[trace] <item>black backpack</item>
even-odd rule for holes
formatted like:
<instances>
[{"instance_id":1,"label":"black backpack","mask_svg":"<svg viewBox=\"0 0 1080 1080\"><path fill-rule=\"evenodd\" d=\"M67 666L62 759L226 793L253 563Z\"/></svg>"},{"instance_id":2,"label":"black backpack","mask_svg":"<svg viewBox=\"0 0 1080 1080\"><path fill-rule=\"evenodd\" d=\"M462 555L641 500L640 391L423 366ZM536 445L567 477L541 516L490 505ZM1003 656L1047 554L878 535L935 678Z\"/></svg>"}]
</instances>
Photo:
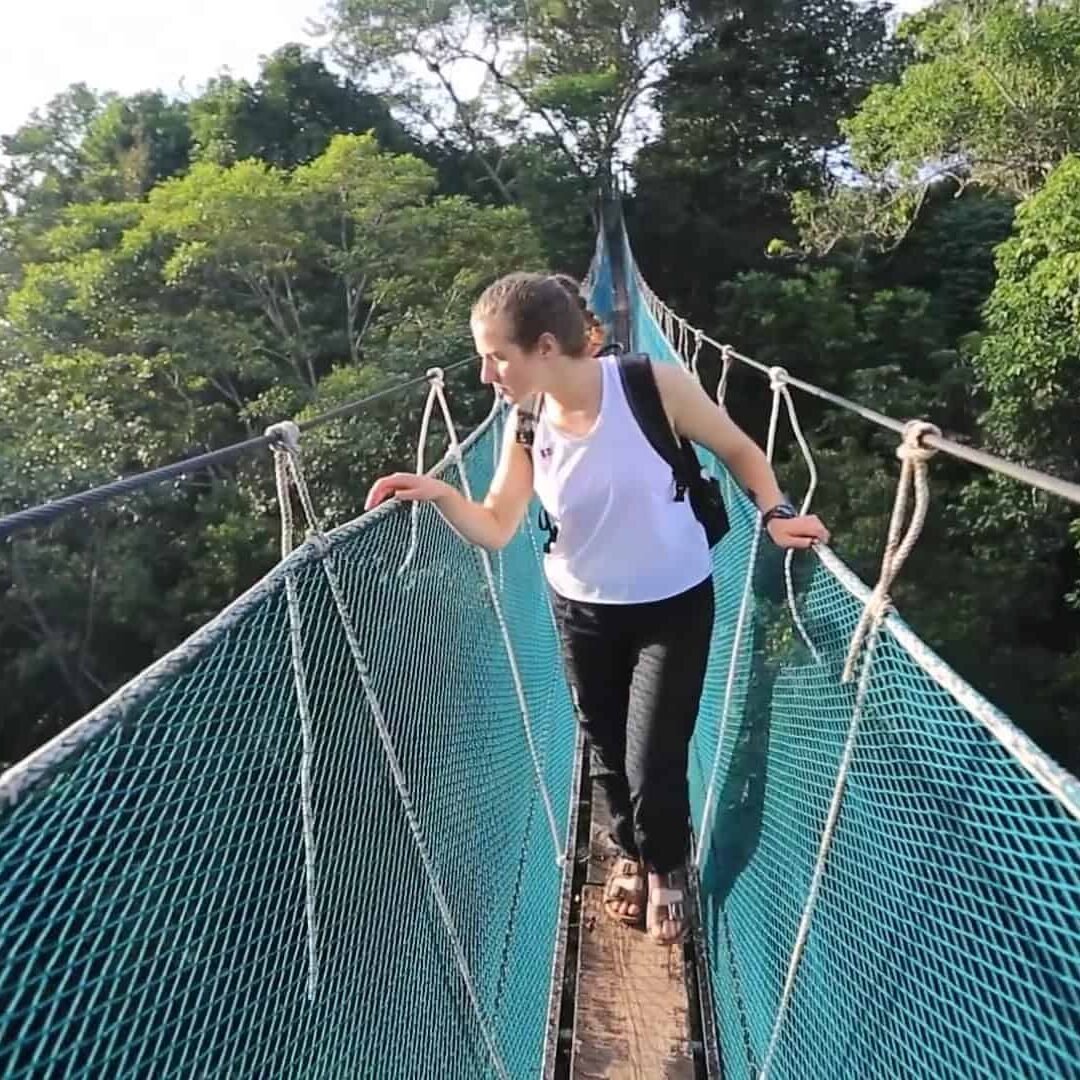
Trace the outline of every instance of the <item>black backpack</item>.
<instances>
[{"instance_id":1,"label":"black backpack","mask_svg":"<svg viewBox=\"0 0 1080 1080\"><path fill-rule=\"evenodd\" d=\"M681 437L677 439L668 421L654 376L650 359L645 353L624 353L619 351L619 370L622 384L631 409L641 429L654 449L671 466L673 475L674 501L682 501L689 497L692 510L704 529L710 548L715 546L729 530L729 521L718 482L703 470L692 443ZM531 451L534 429L535 417L528 413L520 412L516 440ZM541 507L539 524L549 535L543 549L548 553L557 536L558 526Z\"/></svg>"}]
</instances>

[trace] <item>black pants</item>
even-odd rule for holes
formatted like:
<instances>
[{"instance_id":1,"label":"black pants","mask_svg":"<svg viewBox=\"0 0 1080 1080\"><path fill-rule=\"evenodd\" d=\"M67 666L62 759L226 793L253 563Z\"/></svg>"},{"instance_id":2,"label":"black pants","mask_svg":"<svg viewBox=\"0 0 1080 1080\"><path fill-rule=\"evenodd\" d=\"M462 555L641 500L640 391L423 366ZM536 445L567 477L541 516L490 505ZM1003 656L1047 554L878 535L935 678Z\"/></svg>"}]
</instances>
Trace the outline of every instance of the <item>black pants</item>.
<instances>
[{"instance_id":1,"label":"black pants","mask_svg":"<svg viewBox=\"0 0 1080 1080\"><path fill-rule=\"evenodd\" d=\"M667 873L681 865L687 854L689 821L688 780L688 748L695 725L708 657L714 614L712 579L708 579L678 596L637 605L585 603L552 596L568 673L580 721L590 741L592 774L608 797L616 842L628 855L641 857L656 873Z\"/></svg>"}]
</instances>

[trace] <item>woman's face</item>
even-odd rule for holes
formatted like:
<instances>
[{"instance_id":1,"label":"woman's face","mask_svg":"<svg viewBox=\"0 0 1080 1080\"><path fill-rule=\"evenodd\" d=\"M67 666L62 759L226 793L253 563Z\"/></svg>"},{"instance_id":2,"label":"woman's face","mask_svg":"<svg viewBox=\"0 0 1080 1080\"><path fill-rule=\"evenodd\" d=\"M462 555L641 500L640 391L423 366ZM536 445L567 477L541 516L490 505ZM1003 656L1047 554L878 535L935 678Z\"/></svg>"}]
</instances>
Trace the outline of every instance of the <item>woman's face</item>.
<instances>
[{"instance_id":1,"label":"woman's face","mask_svg":"<svg viewBox=\"0 0 1080 1080\"><path fill-rule=\"evenodd\" d=\"M526 351L511 340L508 321L505 315L472 320L471 326L477 352L481 360L481 382L494 387L498 393L511 403L519 402L542 389L539 383L552 349L552 335L543 334L534 348Z\"/></svg>"}]
</instances>

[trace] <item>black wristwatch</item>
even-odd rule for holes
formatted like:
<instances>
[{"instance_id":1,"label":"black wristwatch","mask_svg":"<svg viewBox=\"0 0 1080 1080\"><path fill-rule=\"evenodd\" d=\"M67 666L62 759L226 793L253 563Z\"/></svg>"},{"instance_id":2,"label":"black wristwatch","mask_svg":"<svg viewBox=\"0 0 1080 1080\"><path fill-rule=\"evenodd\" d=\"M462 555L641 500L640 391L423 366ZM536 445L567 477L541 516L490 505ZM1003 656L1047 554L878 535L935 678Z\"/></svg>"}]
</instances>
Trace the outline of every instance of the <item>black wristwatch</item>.
<instances>
[{"instance_id":1,"label":"black wristwatch","mask_svg":"<svg viewBox=\"0 0 1080 1080\"><path fill-rule=\"evenodd\" d=\"M798 516L797 511L791 503L785 500L777 504L762 514L762 528L767 529L768 524L774 519L790 519Z\"/></svg>"}]
</instances>

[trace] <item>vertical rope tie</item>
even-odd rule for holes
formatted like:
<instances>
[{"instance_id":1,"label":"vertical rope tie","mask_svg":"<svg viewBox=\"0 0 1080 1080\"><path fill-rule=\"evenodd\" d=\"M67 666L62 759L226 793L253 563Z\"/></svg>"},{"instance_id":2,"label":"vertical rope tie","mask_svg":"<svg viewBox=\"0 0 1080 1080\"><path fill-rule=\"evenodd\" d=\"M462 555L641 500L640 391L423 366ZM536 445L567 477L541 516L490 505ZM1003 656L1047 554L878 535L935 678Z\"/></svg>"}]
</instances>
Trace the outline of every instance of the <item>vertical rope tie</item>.
<instances>
[{"instance_id":1,"label":"vertical rope tie","mask_svg":"<svg viewBox=\"0 0 1080 1080\"><path fill-rule=\"evenodd\" d=\"M703 332L699 329L693 327L694 349L690 361L690 366L692 373L699 378L699 360L704 338Z\"/></svg>"},{"instance_id":2,"label":"vertical rope tie","mask_svg":"<svg viewBox=\"0 0 1080 1080\"><path fill-rule=\"evenodd\" d=\"M496 584L490 553L482 547L477 547L493 611L498 624L514 685L526 742L534 772L534 777L544 807L555 852L556 865L562 867L567 857L569 842L564 843L560 838L552 801L546 784L533 730L531 715L518 662ZM417 458L417 472L423 471L424 453L430 419L435 403L439 405L449 437L449 448L446 456L458 469L463 494L471 501L472 492L455 426L446 396L444 372L441 368L432 368L427 372L430 388L423 416ZM417 540L415 511L420 507L414 502L413 536L402 570L415 555Z\"/></svg>"},{"instance_id":3,"label":"vertical rope tie","mask_svg":"<svg viewBox=\"0 0 1080 1080\"><path fill-rule=\"evenodd\" d=\"M286 572L285 577L291 659L297 708L301 731L300 791L305 874L305 909L307 925L308 963L307 997L312 1002L317 992L319 973L319 932L316 901L317 887L312 771L314 738L303 653L303 626L294 573ZM281 557L284 562L293 550L294 526L289 487L290 468L299 456L299 428L294 422L287 421L267 427L265 434L270 437L274 457L276 489L281 517ZM296 486L307 515L310 500L304 487Z\"/></svg>"},{"instance_id":4,"label":"vertical rope tie","mask_svg":"<svg viewBox=\"0 0 1080 1080\"><path fill-rule=\"evenodd\" d=\"M717 740L710 768L694 859L695 868L700 872L703 866L715 809L716 785L734 694L743 641L752 603L753 583L762 530L762 514L755 514L754 527L741 599L732 642ZM766 456L770 463L773 459L779 415L780 383L773 387L773 396L767 437Z\"/></svg>"},{"instance_id":5,"label":"vertical rope tie","mask_svg":"<svg viewBox=\"0 0 1080 1080\"><path fill-rule=\"evenodd\" d=\"M387 725L386 719L350 616L341 585L333 568L330 546L319 524L300 459L298 428L289 422L267 430L268 435L277 436L274 445L279 497L282 501L283 533L287 520L288 540L283 536L283 553L287 544L291 552L292 514L288 499L287 485L290 474L305 516L310 538L318 549L320 561L373 718L381 745L441 921L446 932L455 964L462 979L496 1075L502 1080L510 1080L493 1031L484 1012L463 944L425 837L407 780ZM305 833L309 886L309 951L311 966L309 997L313 997L317 972L317 926L315 919L314 841L310 818L310 754L306 752L307 782L302 778L303 801L305 808ZM289 600L294 662L302 720L308 716L300 651L299 606L296 602L292 575L286 575L287 587L293 585ZM460 458L455 432L453 442ZM292 618L295 604L296 620Z\"/></svg>"},{"instance_id":6,"label":"vertical rope tie","mask_svg":"<svg viewBox=\"0 0 1080 1080\"><path fill-rule=\"evenodd\" d=\"M874 621L868 636L852 714L815 860L814 868L789 961L772 1030L757 1080L769 1080L774 1059L779 1049L781 1037L794 994L797 976L805 951L812 922L821 891L835 834L869 688L875 648L879 640L880 622Z\"/></svg>"},{"instance_id":7,"label":"vertical rope tie","mask_svg":"<svg viewBox=\"0 0 1080 1080\"><path fill-rule=\"evenodd\" d=\"M896 451L902 465L878 581L868 599L852 637L841 681L848 684L853 678L858 658L871 627L877 628L892 606L890 589L918 539L924 525L929 504L928 463L936 451L922 442L927 435L941 436L940 429L928 422L916 420L905 425L903 439ZM915 498L910 520L904 532L904 523L912 493Z\"/></svg>"},{"instance_id":8,"label":"vertical rope tie","mask_svg":"<svg viewBox=\"0 0 1080 1080\"><path fill-rule=\"evenodd\" d=\"M720 378L716 392L716 401L722 406L724 405L729 375L734 361L734 351L731 346L726 344L721 346L721 359L722 365Z\"/></svg>"},{"instance_id":9,"label":"vertical rope tie","mask_svg":"<svg viewBox=\"0 0 1080 1080\"><path fill-rule=\"evenodd\" d=\"M779 393L784 402L790 425L806 464L809 475L808 486L800 506L800 515L808 514L818 482L818 474L813 456L800 424L788 384L789 374L783 367L776 366L769 369L770 387L774 393ZM795 549L787 549L784 558L784 574L788 605L795 627L817 663L821 662L820 655L808 634L798 612L794 592L792 569Z\"/></svg>"},{"instance_id":10,"label":"vertical rope tie","mask_svg":"<svg viewBox=\"0 0 1080 1080\"><path fill-rule=\"evenodd\" d=\"M428 370L425 375L429 382L429 390L422 416L421 424L417 447L415 472L422 475L425 470L425 453L432 413L436 402L440 403L445 419L450 415L445 397L445 375L443 369L436 367ZM398 572L400 576L411 564L418 548L418 529L420 506L419 501L414 501L410 508L410 544ZM461 470L460 448L456 446L456 438L451 440L450 455L454 454L456 447L457 455L452 462Z\"/></svg>"}]
</instances>

